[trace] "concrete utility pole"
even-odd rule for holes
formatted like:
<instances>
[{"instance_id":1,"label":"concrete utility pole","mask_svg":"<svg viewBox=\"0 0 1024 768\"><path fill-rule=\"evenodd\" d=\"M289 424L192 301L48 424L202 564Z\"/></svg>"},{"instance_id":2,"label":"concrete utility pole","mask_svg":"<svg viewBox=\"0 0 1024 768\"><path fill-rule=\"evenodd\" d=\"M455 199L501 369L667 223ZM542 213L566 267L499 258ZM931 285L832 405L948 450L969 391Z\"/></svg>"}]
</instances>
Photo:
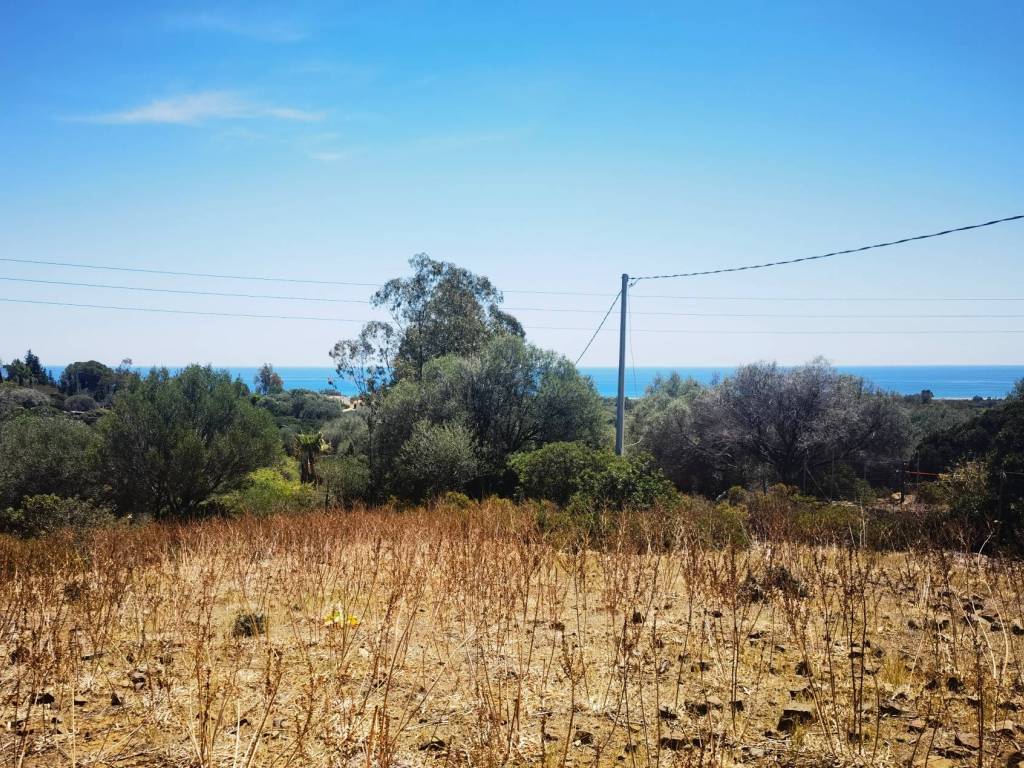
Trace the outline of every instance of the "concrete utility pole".
<instances>
[{"instance_id":1,"label":"concrete utility pole","mask_svg":"<svg viewBox=\"0 0 1024 768\"><path fill-rule=\"evenodd\" d=\"M625 365L627 310L627 298L629 275L623 272L620 297L620 327L619 350L618 381L616 416L616 427L615 454L621 456L623 453L624 419L625 389Z\"/></svg>"}]
</instances>

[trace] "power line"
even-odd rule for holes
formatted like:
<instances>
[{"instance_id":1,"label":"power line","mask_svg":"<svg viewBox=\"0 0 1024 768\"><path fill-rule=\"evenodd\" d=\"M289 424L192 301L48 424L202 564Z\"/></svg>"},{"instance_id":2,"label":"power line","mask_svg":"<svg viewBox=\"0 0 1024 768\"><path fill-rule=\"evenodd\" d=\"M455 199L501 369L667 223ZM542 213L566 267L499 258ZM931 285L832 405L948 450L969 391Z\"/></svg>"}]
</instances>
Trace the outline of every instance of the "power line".
<instances>
[{"instance_id":1,"label":"power line","mask_svg":"<svg viewBox=\"0 0 1024 768\"><path fill-rule=\"evenodd\" d=\"M906 335L934 335L957 334L979 335L990 334L1024 334L1024 329L1003 329L981 330L973 329L891 330L874 331L868 330L784 330L780 331L766 330L715 330L693 329L632 329L638 333L661 333L691 335ZM225 312L98 304L49 301L0 297L0 302L20 304L124 311L255 319L265 319L343 323L364 323L364 319L312 316ZM602 330L617 331L617 329L604 329L604 325L618 301L618 295L577 360L577 364ZM524 326L530 330L591 331L589 327L543 326Z\"/></svg>"},{"instance_id":2,"label":"power line","mask_svg":"<svg viewBox=\"0 0 1024 768\"><path fill-rule=\"evenodd\" d=\"M247 313L220 312L214 311L172 309L164 308L108 305L102 304L62 302L41 300L15 299L0 296L0 301L10 303L81 308L172 314L244 318L333 322L338 323L363 323L368 321L354 319L326 317Z\"/></svg>"},{"instance_id":3,"label":"power line","mask_svg":"<svg viewBox=\"0 0 1024 768\"><path fill-rule=\"evenodd\" d=\"M918 297L898 296L876 297L844 297L840 296L820 297L734 296L684 295L663 295L630 293L631 298L688 300L721 301L766 301L789 302L893 302L982 302L986 301L1009 302L1017 302L1024 301L1024 296L1010 297Z\"/></svg>"},{"instance_id":4,"label":"power line","mask_svg":"<svg viewBox=\"0 0 1024 768\"><path fill-rule=\"evenodd\" d=\"M0 275L0 281L91 288L188 295L266 299L330 303L344 303L369 304L369 300L344 299L281 295L257 294L161 288L65 281L8 277Z\"/></svg>"},{"instance_id":5,"label":"power line","mask_svg":"<svg viewBox=\"0 0 1024 768\"><path fill-rule=\"evenodd\" d=\"M193 272L117 266L29 259L0 257L1 262L66 267L84 269L150 274L170 276L211 278L218 279L329 285L375 287L380 287L382 284L376 283L295 278L250 276L243 275Z\"/></svg>"},{"instance_id":6,"label":"power line","mask_svg":"<svg viewBox=\"0 0 1024 768\"><path fill-rule=\"evenodd\" d=\"M0 276L0 281L34 284L132 291L138 292L237 298L265 299L325 303L336 303L369 305L369 300L325 298L317 297L177 289L24 278ZM862 319L869 318L892 319L1011 319L1024 317L1024 314L809 314L773 313L720 313L653 311L634 311L630 308L629 315L695 317L783 318L834 319ZM530 311L587 314L600 314L602 310L549 307L504 307L508 311L524 312Z\"/></svg>"},{"instance_id":7,"label":"power line","mask_svg":"<svg viewBox=\"0 0 1024 768\"><path fill-rule=\"evenodd\" d=\"M702 276L759 269L823 259L835 256L855 253L938 237L960 232L992 226L1002 223L1024 219L1024 213L981 223L952 228L932 233L907 237L896 240L868 245L811 256L758 264L683 273L653 275L636 277L632 278L631 284L635 285L638 281Z\"/></svg>"},{"instance_id":8,"label":"power line","mask_svg":"<svg viewBox=\"0 0 1024 768\"><path fill-rule=\"evenodd\" d=\"M598 334L602 329L609 316L616 305L621 295L621 291L616 295L605 314L590 338L583 350L578 357L575 363L578 367L579 362L589 349Z\"/></svg>"},{"instance_id":9,"label":"power line","mask_svg":"<svg viewBox=\"0 0 1024 768\"><path fill-rule=\"evenodd\" d=\"M73 262L6 257L0 257L0 262L34 265L66 267L70 268L146 274L179 277L189 277L246 281L273 282L313 285L346 286L355 286L377 288L383 287L383 283L330 280L324 279L276 277L232 274L194 272ZM610 293L592 292L520 289L503 290L502 293L511 294L564 295L574 296L610 296Z\"/></svg>"}]
</instances>

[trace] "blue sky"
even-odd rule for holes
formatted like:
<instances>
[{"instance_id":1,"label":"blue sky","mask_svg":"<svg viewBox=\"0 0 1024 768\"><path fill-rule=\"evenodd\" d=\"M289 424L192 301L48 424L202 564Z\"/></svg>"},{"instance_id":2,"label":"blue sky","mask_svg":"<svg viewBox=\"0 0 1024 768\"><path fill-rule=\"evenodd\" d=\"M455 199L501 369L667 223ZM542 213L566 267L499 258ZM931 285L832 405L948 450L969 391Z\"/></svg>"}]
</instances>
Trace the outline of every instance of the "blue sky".
<instances>
[{"instance_id":1,"label":"blue sky","mask_svg":"<svg viewBox=\"0 0 1024 768\"><path fill-rule=\"evenodd\" d=\"M826 3L514 4L466 3L258 4L60 3L12 4L0 28L0 139L0 256L160 269L374 283L405 272L407 258L421 250L493 277L535 341L576 358L612 297L513 293L520 289L615 294L621 274L677 272L804 256L1023 212L1024 5L1017 3ZM821 354L839 363L1023 363L1021 335L986 331L1024 329L1024 316L1024 302L932 300L1021 298L1024 222L810 264L736 275L645 283L635 287L632 345L636 365L726 365L764 358L796 363ZM30 346L50 364L84 358L141 363L328 364L327 349L373 314L365 304L177 295L0 280L0 298L238 313L319 316L356 322L315 322L151 314L0 302L0 358L11 359ZM0 262L0 278L362 300L370 288L180 278ZM592 366L615 362L614 321L583 360ZM852 335L851 330L936 332L910 335Z\"/></svg>"}]
</instances>

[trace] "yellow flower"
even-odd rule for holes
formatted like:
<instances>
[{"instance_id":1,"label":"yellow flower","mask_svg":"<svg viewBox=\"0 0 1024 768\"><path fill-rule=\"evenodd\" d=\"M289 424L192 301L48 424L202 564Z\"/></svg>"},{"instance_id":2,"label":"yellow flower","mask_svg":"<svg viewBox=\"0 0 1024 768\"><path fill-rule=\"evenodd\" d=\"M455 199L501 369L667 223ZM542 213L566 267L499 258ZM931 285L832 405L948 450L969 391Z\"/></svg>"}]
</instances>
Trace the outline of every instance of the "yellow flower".
<instances>
[{"instance_id":1,"label":"yellow flower","mask_svg":"<svg viewBox=\"0 0 1024 768\"><path fill-rule=\"evenodd\" d=\"M338 608L334 608L324 619L324 626L333 626L341 624L345 624L351 627L358 627L361 622L359 618L353 615L348 614Z\"/></svg>"}]
</instances>

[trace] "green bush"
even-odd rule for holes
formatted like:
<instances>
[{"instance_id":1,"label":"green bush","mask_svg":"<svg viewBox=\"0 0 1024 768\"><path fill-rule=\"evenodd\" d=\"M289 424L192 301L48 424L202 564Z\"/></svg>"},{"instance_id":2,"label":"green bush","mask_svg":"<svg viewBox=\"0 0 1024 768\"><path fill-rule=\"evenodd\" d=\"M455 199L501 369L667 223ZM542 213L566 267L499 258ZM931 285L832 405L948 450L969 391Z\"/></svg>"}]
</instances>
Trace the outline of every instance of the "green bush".
<instances>
[{"instance_id":1,"label":"green bush","mask_svg":"<svg viewBox=\"0 0 1024 768\"><path fill-rule=\"evenodd\" d=\"M407 498L420 499L433 497L446 491L461 491L479 475L479 462L471 433L460 424L432 424L426 421L416 423L411 435L401 448L393 475L393 487L398 494Z\"/></svg>"},{"instance_id":2,"label":"green bush","mask_svg":"<svg viewBox=\"0 0 1024 768\"><path fill-rule=\"evenodd\" d=\"M649 455L617 456L604 452L602 466L585 469L580 476L579 489L570 499L569 508L578 513L583 513L607 510L644 510L662 506L670 506L678 501L679 495L673 486L656 466Z\"/></svg>"},{"instance_id":3,"label":"green bush","mask_svg":"<svg viewBox=\"0 0 1024 768\"><path fill-rule=\"evenodd\" d=\"M525 498L546 500L565 505L580 489L583 476L586 472L602 472L612 458L609 452L596 450L578 442L555 442L533 451L517 454L511 457L509 464L517 476L519 484L519 493Z\"/></svg>"},{"instance_id":4,"label":"green bush","mask_svg":"<svg viewBox=\"0 0 1024 768\"><path fill-rule=\"evenodd\" d=\"M116 396L111 410L97 423L103 444L104 468L121 511L141 510L162 518L196 514L214 495L232 491L254 469L272 464L279 454L278 435L271 416L250 402L248 389L225 372L215 372L210 367L191 366L172 377L166 369L154 370L143 380L135 382Z\"/></svg>"},{"instance_id":5,"label":"green bush","mask_svg":"<svg viewBox=\"0 0 1024 768\"><path fill-rule=\"evenodd\" d=\"M323 456L318 464L318 473L322 482L321 493L327 502L345 506L355 500L368 498L370 490L370 473L367 458L357 454Z\"/></svg>"},{"instance_id":6,"label":"green bush","mask_svg":"<svg viewBox=\"0 0 1024 768\"><path fill-rule=\"evenodd\" d=\"M41 494L24 498L19 507L0 510L0 531L24 537L34 537L52 533L65 528L81 529L101 525L111 524L114 518L109 509L86 500L73 497L66 498L51 494Z\"/></svg>"},{"instance_id":7,"label":"green bush","mask_svg":"<svg viewBox=\"0 0 1024 768\"><path fill-rule=\"evenodd\" d=\"M219 506L229 513L236 514L270 515L279 513L296 512L311 508L318 503L319 497L314 486L300 483L298 469L293 460L284 460L274 467L260 468L249 473L240 488L220 496L216 500Z\"/></svg>"},{"instance_id":8,"label":"green bush","mask_svg":"<svg viewBox=\"0 0 1024 768\"><path fill-rule=\"evenodd\" d=\"M18 507L24 497L45 494L54 494L65 497L94 495L97 484L95 460L98 443L94 432L89 427L65 416L38 416L31 413L25 413L13 419L0 422L0 508Z\"/></svg>"}]
</instances>

